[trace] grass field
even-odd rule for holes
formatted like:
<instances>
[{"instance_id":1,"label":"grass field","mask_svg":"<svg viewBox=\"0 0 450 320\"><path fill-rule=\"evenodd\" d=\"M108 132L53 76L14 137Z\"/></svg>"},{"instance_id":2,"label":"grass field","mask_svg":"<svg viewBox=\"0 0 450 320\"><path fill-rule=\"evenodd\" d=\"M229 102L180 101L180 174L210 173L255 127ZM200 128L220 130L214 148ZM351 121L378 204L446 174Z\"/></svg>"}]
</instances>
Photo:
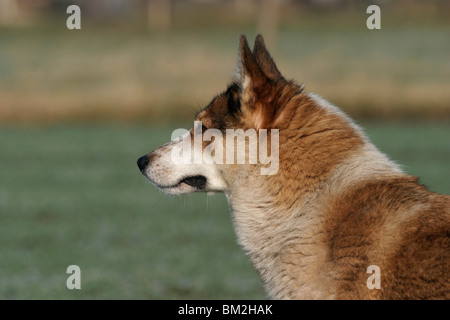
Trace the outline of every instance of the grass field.
<instances>
[{"instance_id":1,"label":"grass field","mask_svg":"<svg viewBox=\"0 0 450 320\"><path fill-rule=\"evenodd\" d=\"M208 197L202 193L178 197L164 195L146 182L136 167L136 159L169 139L171 131L177 127L113 126L89 126L73 125L29 128L0 128L0 218L0 299L7 299L140 299L211 299L266 298L260 280L236 242L224 195ZM382 123L371 122L364 124L372 140L393 159L404 165L406 171L421 178L432 190L448 194L450 190L450 139L450 123L431 124L417 123ZM73 263L81 267L83 289L70 291L66 287L66 268Z\"/></svg>"}]
</instances>

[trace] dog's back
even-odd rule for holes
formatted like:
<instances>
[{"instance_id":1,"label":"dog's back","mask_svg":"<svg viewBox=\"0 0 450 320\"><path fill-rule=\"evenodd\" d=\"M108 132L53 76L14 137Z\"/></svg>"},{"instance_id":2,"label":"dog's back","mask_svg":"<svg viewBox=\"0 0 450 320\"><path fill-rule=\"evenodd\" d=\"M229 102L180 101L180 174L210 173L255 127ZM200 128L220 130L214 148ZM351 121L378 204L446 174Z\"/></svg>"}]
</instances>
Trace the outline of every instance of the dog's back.
<instances>
[{"instance_id":1,"label":"dog's back","mask_svg":"<svg viewBox=\"0 0 450 320\"><path fill-rule=\"evenodd\" d=\"M336 288L336 298L345 299L353 298L364 299L450 299L449 267L450 255L450 197L433 193L417 183L417 179L410 177L394 177L390 179L367 181L353 187L331 202L328 208L326 225L326 237L329 244L329 268L335 276ZM379 289L368 290L366 280L370 275L365 272L369 265L377 265L380 271L381 285Z\"/></svg>"}]
</instances>

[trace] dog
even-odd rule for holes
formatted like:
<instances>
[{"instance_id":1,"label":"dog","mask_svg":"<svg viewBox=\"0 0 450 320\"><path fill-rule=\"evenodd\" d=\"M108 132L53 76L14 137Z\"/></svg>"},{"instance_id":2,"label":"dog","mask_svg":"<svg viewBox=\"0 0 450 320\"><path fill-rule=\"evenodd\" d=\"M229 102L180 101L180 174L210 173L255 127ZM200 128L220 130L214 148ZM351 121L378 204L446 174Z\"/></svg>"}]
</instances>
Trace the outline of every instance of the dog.
<instances>
[{"instance_id":1,"label":"dog","mask_svg":"<svg viewBox=\"0 0 450 320\"><path fill-rule=\"evenodd\" d=\"M238 241L249 257L264 282L267 293L271 299L450 299L450 196L433 193L418 182L418 178L406 174L373 145L360 127L339 109L316 94L306 92L303 86L283 77L265 46L262 36L258 34L252 52L244 35L240 37L237 70L232 83L196 116L196 125L187 133L138 159L139 170L156 186L167 193L182 194L193 192L223 192L227 197ZM226 144L235 140L227 135L228 130L240 130L266 131L270 141L263 144L247 135L243 152L250 152L255 145L260 149L276 147L272 153L278 153L276 170L266 175L260 170L268 167L267 163L249 161L250 157L246 154L244 163L236 161L211 161L213 156L223 157L229 150L238 152L239 147ZM190 146L198 137L200 142L182 160L205 157L201 162L174 161L174 150L187 141ZM214 139L200 139L209 131L215 129L215 152L207 152Z\"/></svg>"}]
</instances>

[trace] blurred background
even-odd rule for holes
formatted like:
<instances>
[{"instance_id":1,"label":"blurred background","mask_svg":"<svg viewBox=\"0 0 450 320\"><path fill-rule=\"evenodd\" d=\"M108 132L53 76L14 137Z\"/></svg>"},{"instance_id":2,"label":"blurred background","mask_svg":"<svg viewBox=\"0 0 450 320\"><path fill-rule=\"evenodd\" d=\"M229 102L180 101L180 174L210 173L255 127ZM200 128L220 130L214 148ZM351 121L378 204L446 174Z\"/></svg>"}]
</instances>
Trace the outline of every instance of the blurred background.
<instances>
[{"instance_id":1,"label":"blurred background","mask_svg":"<svg viewBox=\"0 0 450 320\"><path fill-rule=\"evenodd\" d=\"M194 113L203 107L230 82L236 61L239 35L246 34L250 42L261 32L284 77L306 84L306 90L317 93L340 107L360 123L377 146L433 191L448 194L450 189L450 60L450 5L448 1L398 0L392 1L320 0L98 0L94 1L32 0L0 0L0 299L244 299L266 298L260 280L236 242L224 195L209 196L199 194L174 197L163 194L145 182L136 165L137 158L169 140L174 128L191 128ZM82 290L68 290L66 268L73 263L81 267ZM381 30L368 30L366 9L372 3L381 7ZM68 30L66 8L72 4L81 7L81 30Z\"/></svg>"}]
</instances>

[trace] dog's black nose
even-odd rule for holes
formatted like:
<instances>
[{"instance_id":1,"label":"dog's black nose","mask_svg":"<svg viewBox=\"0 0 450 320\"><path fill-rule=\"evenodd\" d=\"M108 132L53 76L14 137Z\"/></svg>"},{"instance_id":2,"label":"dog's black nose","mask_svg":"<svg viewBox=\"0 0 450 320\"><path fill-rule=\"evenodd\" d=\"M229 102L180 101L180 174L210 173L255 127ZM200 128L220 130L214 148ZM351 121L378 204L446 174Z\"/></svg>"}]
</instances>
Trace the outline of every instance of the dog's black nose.
<instances>
[{"instance_id":1,"label":"dog's black nose","mask_svg":"<svg viewBox=\"0 0 450 320\"><path fill-rule=\"evenodd\" d=\"M140 170L143 172L147 166L149 162L149 159L147 155L145 155L141 157L137 160L137 164Z\"/></svg>"}]
</instances>

